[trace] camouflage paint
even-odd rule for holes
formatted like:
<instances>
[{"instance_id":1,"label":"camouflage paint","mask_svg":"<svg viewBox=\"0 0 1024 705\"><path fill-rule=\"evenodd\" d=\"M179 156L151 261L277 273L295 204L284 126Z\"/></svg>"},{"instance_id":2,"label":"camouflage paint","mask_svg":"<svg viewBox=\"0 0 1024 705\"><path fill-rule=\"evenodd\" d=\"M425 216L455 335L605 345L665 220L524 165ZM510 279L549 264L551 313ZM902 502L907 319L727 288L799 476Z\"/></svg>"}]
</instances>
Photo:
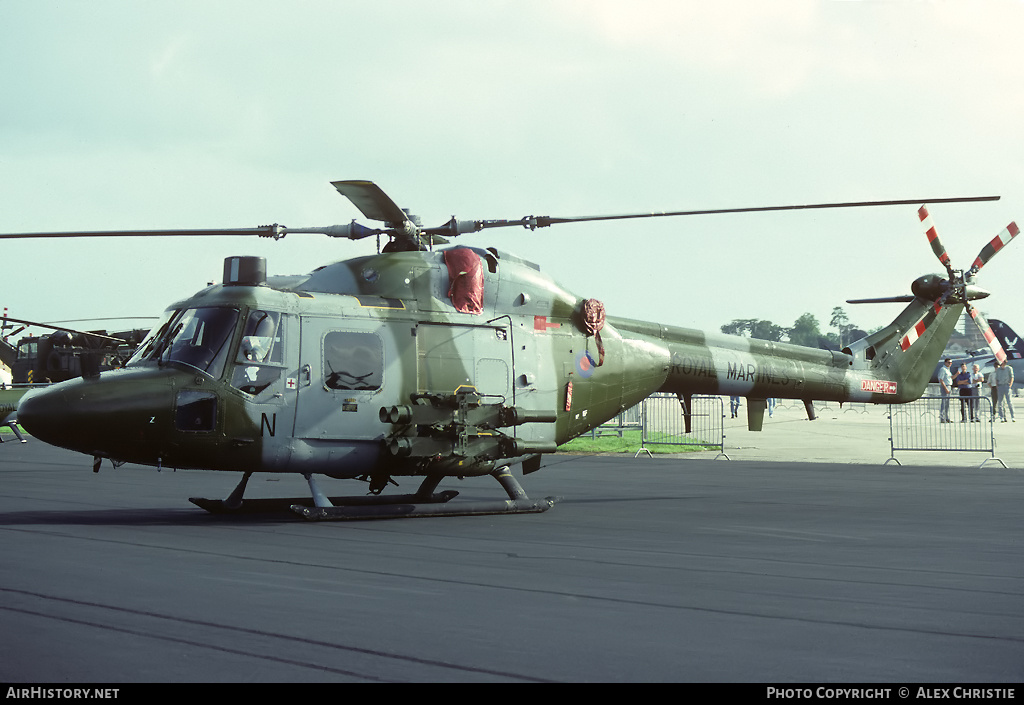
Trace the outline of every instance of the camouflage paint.
<instances>
[{"instance_id":1,"label":"camouflage paint","mask_svg":"<svg viewBox=\"0 0 1024 705\"><path fill-rule=\"evenodd\" d=\"M338 262L303 276L273 277L262 285L216 285L172 305L168 311L221 306L238 311L238 325L231 336L229 362L217 377L179 363L137 360L124 370L58 384L24 399L20 410L25 428L42 440L99 457L162 466L217 470L322 473L337 477L489 473L496 465L523 461L594 428L657 391L839 401L904 402L919 396L963 307L960 302L947 305L906 353L900 349L900 338L932 304L919 297L888 327L840 353L721 335L610 316L601 334L605 353L601 364L595 338L586 333L581 314L584 299L562 288L530 262L498 251L473 248L484 264L483 313L458 313L447 298L450 277L441 252L396 252ZM253 310L280 313L280 361L261 366L246 362L239 349L244 321ZM337 370L325 349L328 341L365 341L368 358L379 357L379 371ZM508 408L529 421L515 426L494 420ZM337 388L341 376L374 381L367 387ZM239 380L259 378L267 382L256 393L243 392ZM399 409L394 421L381 410Z\"/></svg>"}]
</instances>

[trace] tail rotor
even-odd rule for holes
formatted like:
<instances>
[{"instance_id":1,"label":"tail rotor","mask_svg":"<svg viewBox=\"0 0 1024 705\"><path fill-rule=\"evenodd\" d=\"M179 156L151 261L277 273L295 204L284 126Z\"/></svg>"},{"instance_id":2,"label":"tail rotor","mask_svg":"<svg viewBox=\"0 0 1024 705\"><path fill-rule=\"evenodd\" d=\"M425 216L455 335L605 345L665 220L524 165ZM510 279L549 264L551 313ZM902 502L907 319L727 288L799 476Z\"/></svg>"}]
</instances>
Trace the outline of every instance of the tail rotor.
<instances>
[{"instance_id":1,"label":"tail rotor","mask_svg":"<svg viewBox=\"0 0 1024 705\"><path fill-rule=\"evenodd\" d=\"M953 269L950 258L938 235L926 205L922 205L917 212L932 250L940 262L946 269L949 279L944 282L938 281L938 277L923 277L916 281L912 287L915 295L932 300L932 304L914 324L905 332L900 341L901 348L905 353L937 317L949 299L959 290L966 303L966 293L963 289L963 277Z\"/></svg>"},{"instance_id":2,"label":"tail rotor","mask_svg":"<svg viewBox=\"0 0 1024 705\"><path fill-rule=\"evenodd\" d=\"M969 302L973 299L981 298L988 294L971 286L977 273L1002 249L1019 233L1019 228L1013 221L988 243L984 246L970 269L965 273L953 269L950 259L938 236L927 207L922 205L918 213L932 249L939 261L945 266L950 277L948 291L936 300L933 308L937 311L951 297L956 296L962 303L1000 364L1006 360L1006 354L988 322L980 311ZM930 310L915 327L926 325L925 319L935 314Z\"/></svg>"},{"instance_id":3,"label":"tail rotor","mask_svg":"<svg viewBox=\"0 0 1024 705\"><path fill-rule=\"evenodd\" d=\"M901 350L907 351L937 317L948 303L962 303L983 336L995 357L1001 364L1007 356L993 330L981 312L971 304L972 300L987 297L989 293L974 285L974 278L981 269L1020 232L1016 223L1012 222L987 244L983 248L968 271L954 269L950 258L938 235L931 216L925 204L918 209L918 216L934 254L946 270L948 279L944 280L939 275L926 275L915 281L912 287L913 295L866 299L850 299L848 303L909 302L915 299L931 301L931 305L903 334L900 341Z\"/></svg>"}]
</instances>

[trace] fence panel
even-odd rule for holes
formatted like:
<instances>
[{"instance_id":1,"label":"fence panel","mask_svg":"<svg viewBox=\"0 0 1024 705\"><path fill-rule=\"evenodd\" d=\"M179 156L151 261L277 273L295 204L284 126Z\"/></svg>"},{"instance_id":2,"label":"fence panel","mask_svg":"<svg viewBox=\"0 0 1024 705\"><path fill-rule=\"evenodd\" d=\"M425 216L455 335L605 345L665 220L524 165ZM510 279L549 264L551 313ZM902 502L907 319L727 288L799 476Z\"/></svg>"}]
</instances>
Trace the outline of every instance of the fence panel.
<instances>
[{"instance_id":1,"label":"fence panel","mask_svg":"<svg viewBox=\"0 0 1024 705\"><path fill-rule=\"evenodd\" d=\"M690 401L689 426L687 430L687 416L682 401L674 394L658 393L646 398L642 404L642 444L636 455L645 452L651 454L647 447L652 445L695 446L719 450L719 457L729 458L724 451L724 402L721 396L693 396Z\"/></svg>"},{"instance_id":2,"label":"fence panel","mask_svg":"<svg viewBox=\"0 0 1024 705\"><path fill-rule=\"evenodd\" d=\"M590 431L591 438L595 439L604 436L615 436L622 438L625 430L630 430L641 429L642 425L642 404L638 404L621 412L613 419Z\"/></svg>"},{"instance_id":3,"label":"fence panel","mask_svg":"<svg viewBox=\"0 0 1024 705\"><path fill-rule=\"evenodd\" d=\"M905 404L889 406L891 456L887 463L893 461L900 465L894 454L898 451L986 452L991 455L981 465L993 460L1006 467L1005 463L994 455L995 443L993 423L994 419L992 402L990 398L983 396L959 397L924 396L916 401Z\"/></svg>"}]
</instances>

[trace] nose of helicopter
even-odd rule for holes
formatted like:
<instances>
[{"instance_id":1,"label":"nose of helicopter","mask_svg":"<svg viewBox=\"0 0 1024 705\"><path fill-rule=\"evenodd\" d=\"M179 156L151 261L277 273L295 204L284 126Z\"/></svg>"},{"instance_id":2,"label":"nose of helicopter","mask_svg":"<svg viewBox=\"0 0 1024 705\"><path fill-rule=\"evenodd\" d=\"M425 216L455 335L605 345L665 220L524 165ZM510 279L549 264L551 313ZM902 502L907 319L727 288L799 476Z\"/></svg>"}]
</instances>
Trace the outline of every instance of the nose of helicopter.
<instances>
[{"instance_id":1,"label":"nose of helicopter","mask_svg":"<svg viewBox=\"0 0 1024 705\"><path fill-rule=\"evenodd\" d=\"M150 380L142 386L134 374L106 373L95 379L74 379L31 392L21 399L18 409L19 423L34 437L49 444L89 454L147 463L150 455L157 455L171 401L170 387L166 381L162 383Z\"/></svg>"},{"instance_id":2,"label":"nose of helicopter","mask_svg":"<svg viewBox=\"0 0 1024 705\"><path fill-rule=\"evenodd\" d=\"M67 406L60 385L46 388L31 390L20 400L17 414L20 425L37 439L55 445L64 445L60 441L62 437L61 430L69 425L70 420Z\"/></svg>"}]
</instances>

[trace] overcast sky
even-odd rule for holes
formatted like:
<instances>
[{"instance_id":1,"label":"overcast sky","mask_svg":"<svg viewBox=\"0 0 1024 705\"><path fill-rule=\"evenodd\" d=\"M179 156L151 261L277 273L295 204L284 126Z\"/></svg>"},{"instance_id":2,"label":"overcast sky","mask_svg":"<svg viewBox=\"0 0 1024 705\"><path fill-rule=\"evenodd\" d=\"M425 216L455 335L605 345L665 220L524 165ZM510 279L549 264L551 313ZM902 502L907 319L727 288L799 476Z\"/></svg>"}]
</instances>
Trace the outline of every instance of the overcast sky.
<instances>
[{"instance_id":1,"label":"overcast sky","mask_svg":"<svg viewBox=\"0 0 1024 705\"><path fill-rule=\"evenodd\" d=\"M871 200L1000 195L996 203L936 205L930 211L956 266L967 268L983 245L1015 218L1024 226L1024 112L1024 2L686 1L270 1L0 0L0 233L69 230L246 227L276 222L295 227L344 223L361 216L328 182L369 178L432 226L447 220L587 215ZM572 292L604 301L609 314L716 331L733 318L764 318L786 326L809 311L826 327L833 306L846 306L851 321L867 328L891 321L899 305L847 306L844 299L907 293L914 277L943 270L928 248L913 205L887 208L725 215L490 231L462 238L464 244L498 247L534 261ZM0 303L13 316L47 321L116 316L150 316L221 276L222 259L233 254L263 255L273 274L292 274L373 251L373 245L295 234L284 239L7 241L0 244ZM1016 243L984 269L978 283L994 292L981 309L1024 330L1024 243Z\"/></svg>"}]
</instances>

